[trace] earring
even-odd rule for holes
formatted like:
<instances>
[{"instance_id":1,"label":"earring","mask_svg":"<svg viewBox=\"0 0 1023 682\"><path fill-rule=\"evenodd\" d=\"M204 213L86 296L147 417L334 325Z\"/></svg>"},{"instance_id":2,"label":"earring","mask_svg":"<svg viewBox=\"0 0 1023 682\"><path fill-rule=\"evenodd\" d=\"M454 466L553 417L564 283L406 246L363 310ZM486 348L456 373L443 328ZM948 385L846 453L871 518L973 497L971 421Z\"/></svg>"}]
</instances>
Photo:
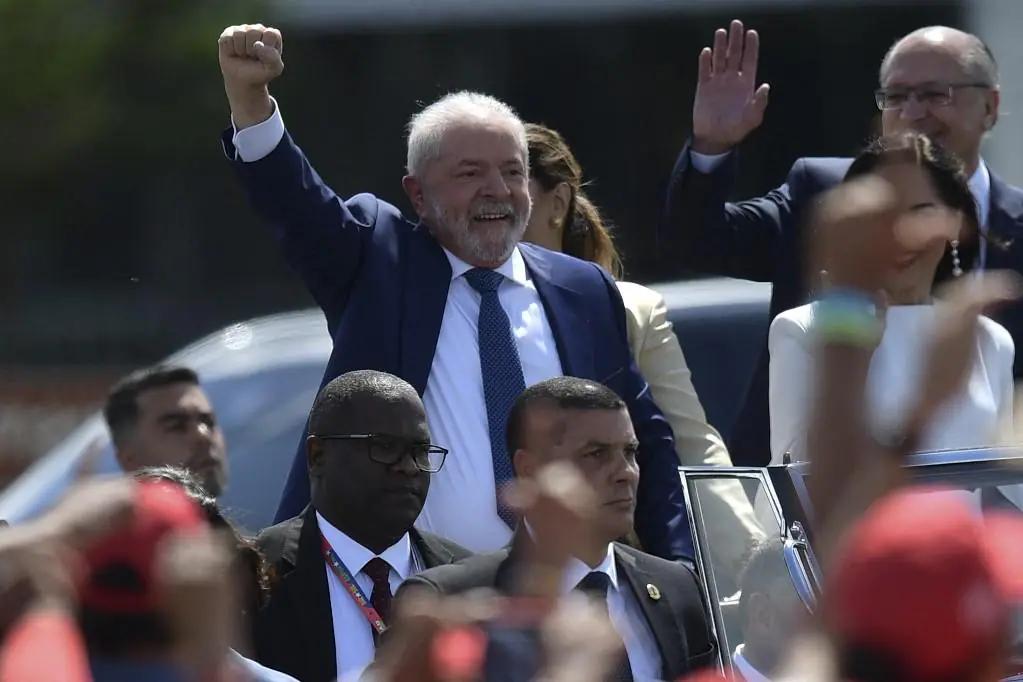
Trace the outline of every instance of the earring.
<instances>
[{"instance_id":1,"label":"earring","mask_svg":"<svg viewBox=\"0 0 1023 682\"><path fill-rule=\"evenodd\" d=\"M950 241L950 248L952 263L952 275L955 277L960 277L963 273L961 266L958 249L959 243L958 238Z\"/></svg>"}]
</instances>

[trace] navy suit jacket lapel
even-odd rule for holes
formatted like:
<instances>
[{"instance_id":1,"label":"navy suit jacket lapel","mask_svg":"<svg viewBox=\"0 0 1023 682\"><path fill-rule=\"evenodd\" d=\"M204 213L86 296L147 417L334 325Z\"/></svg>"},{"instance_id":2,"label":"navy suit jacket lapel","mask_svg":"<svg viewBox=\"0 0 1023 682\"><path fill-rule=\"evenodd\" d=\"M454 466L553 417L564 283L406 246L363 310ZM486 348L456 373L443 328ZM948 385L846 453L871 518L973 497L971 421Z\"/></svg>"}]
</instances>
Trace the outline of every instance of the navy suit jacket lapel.
<instances>
[{"instance_id":1,"label":"navy suit jacket lapel","mask_svg":"<svg viewBox=\"0 0 1023 682\"><path fill-rule=\"evenodd\" d=\"M566 282L548 258L544 250L529 244L520 243L519 248L545 310L554 337L564 375L586 378L594 378L596 373L593 354L593 340L587 336L588 325L584 316L587 307L584 294Z\"/></svg>"},{"instance_id":2,"label":"navy suit jacket lapel","mask_svg":"<svg viewBox=\"0 0 1023 682\"><path fill-rule=\"evenodd\" d=\"M450 264L441 247L428 232L425 226L420 223L409 235L406 241L407 252L403 268L400 352L400 368L398 374L404 378L422 395L425 390L437 345L451 278Z\"/></svg>"},{"instance_id":3,"label":"navy suit jacket lapel","mask_svg":"<svg viewBox=\"0 0 1023 682\"><path fill-rule=\"evenodd\" d=\"M991 179L989 223L989 232L994 239L1007 243L1003 249L990 245L987 250L987 267L991 269L1010 268L1017 269L1020 259L1017 255L1023 246L1020 242L1023 235L1023 192L1009 185L992 173Z\"/></svg>"}]
</instances>

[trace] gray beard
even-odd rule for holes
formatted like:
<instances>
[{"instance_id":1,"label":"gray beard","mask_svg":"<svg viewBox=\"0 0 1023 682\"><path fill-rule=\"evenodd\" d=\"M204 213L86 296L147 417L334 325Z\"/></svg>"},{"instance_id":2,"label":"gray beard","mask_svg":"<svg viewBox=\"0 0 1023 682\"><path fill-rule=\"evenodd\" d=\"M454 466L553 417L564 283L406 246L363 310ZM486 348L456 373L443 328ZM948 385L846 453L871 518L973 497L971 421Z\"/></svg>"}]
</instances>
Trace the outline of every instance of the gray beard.
<instances>
[{"instance_id":1,"label":"gray beard","mask_svg":"<svg viewBox=\"0 0 1023 682\"><path fill-rule=\"evenodd\" d=\"M498 240L487 238L480 232L473 231L470 226L470 220L466 215L456 218L451 216L438 204L430 200L431 219L435 236L444 235L452 242L458 245L460 252L480 262L497 263L507 260L525 232L529 220L528 210L525 216L515 213L512 228L503 234L503 239Z\"/></svg>"}]
</instances>

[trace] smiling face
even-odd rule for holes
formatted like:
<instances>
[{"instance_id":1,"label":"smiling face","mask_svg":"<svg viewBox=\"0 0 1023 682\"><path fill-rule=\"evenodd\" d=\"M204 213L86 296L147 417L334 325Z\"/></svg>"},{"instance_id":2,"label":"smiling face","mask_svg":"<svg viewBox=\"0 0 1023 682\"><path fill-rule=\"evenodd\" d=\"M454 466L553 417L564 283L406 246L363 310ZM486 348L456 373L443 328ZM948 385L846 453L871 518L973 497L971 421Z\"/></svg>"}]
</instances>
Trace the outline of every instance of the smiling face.
<instances>
[{"instance_id":1,"label":"smiling face","mask_svg":"<svg viewBox=\"0 0 1023 682\"><path fill-rule=\"evenodd\" d=\"M521 238L529 221L530 199L527 183L527 157L510 123L503 121L490 122L474 120L454 125L444 132L437 157L428 162L420 176L407 176L404 180L405 189L420 216L442 246L464 261L476 267L497 267L505 261Z\"/></svg>"},{"instance_id":2,"label":"smiling face","mask_svg":"<svg viewBox=\"0 0 1023 682\"><path fill-rule=\"evenodd\" d=\"M920 303L929 299L938 265L946 249L948 240L958 236L962 220L961 214L943 202L925 168L908 160L884 163L874 171L893 186L895 190L899 214L894 227L897 252L893 256L890 267L886 274L883 287L893 305Z\"/></svg>"},{"instance_id":3,"label":"smiling face","mask_svg":"<svg viewBox=\"0 0 1023 682\"><path fill-rule=\"evenodd\" d=\"M881 88L898 93L915 92L918 96L906 99L903 106L882 111L882 127L885 135L912 131L926 135L960 157L968 173L972 173L978 163L982 138L998 118L999 94L991 77L970 60L970 54L979 55L976 39L961 32L941 27L911 34L898 43L887 58L882 69ZM921 93L948 91L948 86L965 86L952 88L951 102L943 103L926 102L927 96L919 97ZM973 87L981 83L988 87Z\"/></svg>"}]
</instances>

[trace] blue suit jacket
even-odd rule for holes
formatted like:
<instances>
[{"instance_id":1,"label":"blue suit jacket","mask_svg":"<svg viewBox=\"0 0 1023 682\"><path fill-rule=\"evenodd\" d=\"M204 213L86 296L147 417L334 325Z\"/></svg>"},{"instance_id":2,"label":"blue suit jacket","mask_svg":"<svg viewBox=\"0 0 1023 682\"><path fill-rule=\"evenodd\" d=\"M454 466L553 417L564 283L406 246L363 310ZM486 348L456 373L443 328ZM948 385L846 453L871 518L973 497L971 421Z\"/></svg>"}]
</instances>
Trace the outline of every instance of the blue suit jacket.
<instances>
[{"instance_id":1,"label":"blue suit jacket","mask_svg":"<svg viewBox=\"0 0 1023 682\"><path fill-rule=\"evenodd\" d=\"M734 152L709 175L692 170L688 143L683 149L671 176L661 236L671 248L664 249L685 268L700 272L773 283L769 317L808 302L803 230L808 210L817 194L841 182L853 159L845 158L801 158L794 164L784 184L761 197L733 203L727 200L733 189L738 166L738 152ZM767 332L765 328L761 355L729 445L734 464L764 466L770 461ZM987 247L987 269L1012 269L1023 273L1023 191L1009 185L991 173L989 233L1009 242L1006 248ZM999 311L994 317L1009 330L1018 347L1023 347L1023 305L1017 303ZM1023 372L1023 353L1017 353L1014 372L1018 378Z\"/></svg>"},{"instance_id":2,"label":"blue suit jacket","mask_svg":"<svg viewBox=\"0 0 1023 682\"><path fill-rule=\"evenodd\" d=\"M375 369L401 376L423 394L428 382L452 273L444 251L424 227L407 221L397 208L366 193L342 201L321 179L287 133L273 153L255 163L233 163L255 208L270 221L288 262L299 274L324 313L334 344L322 384L353 369ZM627 403L640 444L640 478L636 515L636 532L647 552L670 559L694 557L671 430L652 400L647 384L634 365L628 348L623 303L611 277L594 264L524 243L518 245L550 322L565 374L598 381L615 390ZM278 512L278 519L297 516L310 500L304 445L300 444ZM225 151L234 159L229 133L224 134Z\"/></svg>"}]
</instances>

